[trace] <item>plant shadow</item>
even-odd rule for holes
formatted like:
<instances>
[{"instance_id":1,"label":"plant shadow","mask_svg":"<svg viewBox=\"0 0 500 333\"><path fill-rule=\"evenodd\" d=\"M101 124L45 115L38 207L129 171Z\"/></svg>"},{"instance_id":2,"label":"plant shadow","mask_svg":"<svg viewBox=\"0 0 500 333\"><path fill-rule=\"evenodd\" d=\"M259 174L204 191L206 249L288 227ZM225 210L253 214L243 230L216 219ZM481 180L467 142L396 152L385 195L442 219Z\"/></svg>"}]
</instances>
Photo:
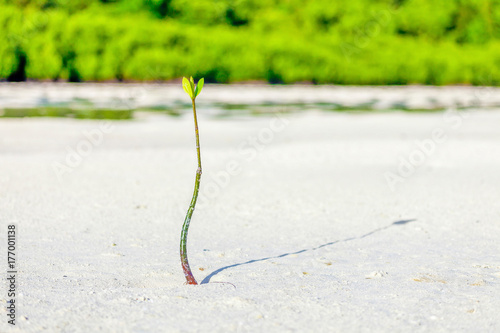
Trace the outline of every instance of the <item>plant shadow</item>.
<instances>
[{"instance_id":1,"label":"plant shadow","mask_svg":"<svg viewBox=\"0 0 500 333\"><path fill-rule=\"evenodd\" d=\"M301 250L294 252L285 253L277 256L268 257L257 259L252 260L223 267L216 270L211 273L202 280L200 284L205 284L209 283L212 278L221 272L228 269L240 266L268 260L286 257L286 256L298 254L310 251L313 251L342 242L348 242L353 240L362 239L369 236L395 226L405 225L405 224L416 221L416 219L409 219L407 220L400 220L392 223L384 227L378 228L360 236L347 238L342 240L338 240L323 244L316 247Z\"/></svg>"}]
</instances>

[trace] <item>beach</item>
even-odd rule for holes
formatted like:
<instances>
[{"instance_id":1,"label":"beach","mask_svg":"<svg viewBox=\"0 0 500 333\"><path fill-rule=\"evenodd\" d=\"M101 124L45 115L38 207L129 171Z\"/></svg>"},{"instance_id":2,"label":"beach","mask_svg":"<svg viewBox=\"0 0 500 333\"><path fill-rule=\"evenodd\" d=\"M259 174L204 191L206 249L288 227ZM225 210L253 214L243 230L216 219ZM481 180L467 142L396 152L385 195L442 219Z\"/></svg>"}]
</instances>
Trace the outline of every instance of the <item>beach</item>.
<instances>
[{"instance_id":1,"label":"beach","mask_svg":"<svg viewBox=\"0 0 500 333\"><path fill-rule=\"evenodd\" d=\"M204 115L200 106L199 117L203 171L200 196L191 224L188 241L188 257L199 286L185 285L179 257L179 240L182 223L191 198L197 166L192 115L188 113L177 117L141 112L136 119L123 121L52 118L0 118L0 235L2 256L6 258L8 226L16 226L16 265L15 326L8 324L8 282L4 279L0 296L0 332L435 332L495 332L500 330L500 109L454 109L446 107L439 112L330 112L311 110L299 113L221 118Z\"/></svg>"}]
</instances>

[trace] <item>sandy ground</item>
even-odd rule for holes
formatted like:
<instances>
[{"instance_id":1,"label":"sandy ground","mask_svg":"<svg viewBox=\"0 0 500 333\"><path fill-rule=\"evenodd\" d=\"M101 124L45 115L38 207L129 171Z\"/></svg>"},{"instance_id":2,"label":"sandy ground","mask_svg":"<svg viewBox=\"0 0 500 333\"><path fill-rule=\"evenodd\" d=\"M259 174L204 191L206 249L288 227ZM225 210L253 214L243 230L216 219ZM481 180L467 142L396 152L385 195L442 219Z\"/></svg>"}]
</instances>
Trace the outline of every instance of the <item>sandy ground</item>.
<instances>
[{"instance_id":1,"label":"sandy ground","mask_svg":"<svg viewBox=\"0 0 500 333\"><path fill-rule=\"evenodd\" d=\"M165 116L143 115L138 120L103 123L99 121L64 119L0 119L0 248L6 273L7 225L17 225L17 252L16 327L7 324L7 280L0 285L0 332L499 332L500 324L500 110L432 113L307 113L275 117L215 119L200 115L203 170L201 197L191 225L188 244L190 262L199 286L185 286L178 253L180 230L192 194L196 165L192 117L169 118Z\"/></svg>"}]
</instances>

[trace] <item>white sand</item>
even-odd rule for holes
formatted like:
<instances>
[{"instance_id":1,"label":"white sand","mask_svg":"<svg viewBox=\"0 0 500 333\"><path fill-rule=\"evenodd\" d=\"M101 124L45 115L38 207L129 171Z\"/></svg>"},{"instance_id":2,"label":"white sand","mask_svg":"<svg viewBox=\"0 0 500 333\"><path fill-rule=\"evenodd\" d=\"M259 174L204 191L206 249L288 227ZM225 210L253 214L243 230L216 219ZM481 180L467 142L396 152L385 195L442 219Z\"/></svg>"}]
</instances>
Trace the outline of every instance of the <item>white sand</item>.
<instances>
[{"instance_id":1,"label":"white sand","mask_svg":"<svg viewBox=\"0 0 500 333\"><path fill-rule=\"evenodd\" d=\"M288 116L285 121L268 117L218 120L200 116L203 165L202 194L191 225L188 244L190 262L197 280L235 284L206 283L198 286L185 286L178 253L180 229L191 197L196 167L192 119L147 116L138 120L111 123L112 131L103 134L102 143L90 144L91 153L64 174L54 172L54 165L63 166L69 150L90 148L84 132L98 130L101 122L64 119L0 119L0 250L5 266L7 224L18 225L18 264L17 327L8 327L5 307L0 308L0 332L443 332L500 332L500 111L471 111L467 114L443 113L414 114L397 112L369 114L310 113ZM386 180L387 173L398 176L400 158L417 160L424 155L424 162L390 188ZM416 141L430 140L436 130L442 139L427 156L418 152ZM236 167L238 174L227 177L220 173ZM3 305L7 298L4 280L0 297ZM251 147L252 138L257 136L258 151Z\"/></svg>"}]
</instances>

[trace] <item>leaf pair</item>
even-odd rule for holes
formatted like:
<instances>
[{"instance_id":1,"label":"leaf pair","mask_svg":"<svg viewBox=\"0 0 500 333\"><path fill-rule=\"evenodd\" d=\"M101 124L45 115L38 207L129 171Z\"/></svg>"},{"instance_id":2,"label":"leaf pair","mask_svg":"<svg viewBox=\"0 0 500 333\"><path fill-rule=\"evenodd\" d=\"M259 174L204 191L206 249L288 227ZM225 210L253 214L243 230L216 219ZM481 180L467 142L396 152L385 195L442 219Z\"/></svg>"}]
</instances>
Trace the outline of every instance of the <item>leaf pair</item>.
<instances>
[{"instance_id":1,"label":"leaf pair","mask_svg":"<svg viewBox=\"0 0 500 333\"><path fill-rule=\"evenodd\" d=\"M198 82L196 86L195 86L194 82L193 77L190 77L189 81L186 77L183 77L182 85L184 90L191 98L193 100L198 96L201 91L203 87L204 82L204 78L201 78Z\"/></svg>"}]
</instances>

